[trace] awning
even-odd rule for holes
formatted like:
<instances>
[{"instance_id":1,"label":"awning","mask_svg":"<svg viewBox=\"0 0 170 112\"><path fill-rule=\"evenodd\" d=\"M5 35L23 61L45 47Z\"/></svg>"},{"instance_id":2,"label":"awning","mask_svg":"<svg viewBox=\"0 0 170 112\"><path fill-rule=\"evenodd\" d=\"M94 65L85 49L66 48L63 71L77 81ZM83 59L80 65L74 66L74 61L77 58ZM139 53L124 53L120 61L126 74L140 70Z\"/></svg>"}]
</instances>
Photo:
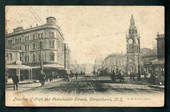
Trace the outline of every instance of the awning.
<instances>
[{"instance_id":1,"label":"awning","mask_svg":"<svg viewBox=\"0 0 170 112\"><path fill-rule=\"evenodd\" d=\"M29 69L33 69L29 66L23 65L6 65L6 68L9 69L24 69L28 70Z\"/></svg>"},{"instance_id":2,"label":"awning","mask_svg":"<svg viewBox=\"0 0 170 112\"><path fill-rule=\"evenodd\" d=\"M165 63L163 59L161 60L156 59L152 61L152 64L155 65L164 65Z\"/></svg>"},{"instance_id":3,"label":"awning","mask_svg":"<svg viewBox=\"0 0 170 112\"><path fill-rule=\"evenodd\" d=\"M44 63L43 68L51 68L60 69L64 69L64 66L57 64L45 64ZM30 68L35 69L40 68L40 66L39 66L34 66Z\"/></svg>"}]
</instances>

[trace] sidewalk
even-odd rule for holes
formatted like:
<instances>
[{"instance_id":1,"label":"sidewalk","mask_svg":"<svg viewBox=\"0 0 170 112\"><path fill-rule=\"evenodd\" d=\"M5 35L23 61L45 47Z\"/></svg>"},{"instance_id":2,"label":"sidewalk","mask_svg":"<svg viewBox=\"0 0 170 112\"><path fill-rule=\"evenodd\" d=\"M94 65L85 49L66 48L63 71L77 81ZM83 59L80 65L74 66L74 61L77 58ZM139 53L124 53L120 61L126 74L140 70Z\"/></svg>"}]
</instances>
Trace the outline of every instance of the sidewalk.
<instances>
[{"instance_id":1,"label":"sidewalk","mask_svg":"<svg viewBox=\"0 0 170 112\"><path fill-rule=\"evenodd\" d=\"M165 89L164 88L166 87L163 85L150 85L150 87L157 88Z\"/></svg>"},{"instance_id":2,"label":"sidewalk","mask_svg":"<svg viewBox=\"0 0 170 112\"><path fill-rule=\"evenodd\" d=\"M23 81L20 81L18 85L18 91L26 91L32 89L41 87L41 85L39 81L37 80L27 80ZM10 83L6 84L6 90L11 91L13 91L13 83ZM50 83L54 83L54 82L62 80L63 79L56 79L51 82L45 82L46 85Z\"/></svg>"},{"instance_id":3,"label":"sidewalk","mask_svg":"<svg viewBox=\"0 0 170 112\"><path fill-rule=\"evenodd\" d=\"M38 83L40 81L36 80L23 80L25 81L21 81L20 80L19 85L25 84ZM13 85L13 82L9 80L6 85Z\"/></svg>"}]
</instances>

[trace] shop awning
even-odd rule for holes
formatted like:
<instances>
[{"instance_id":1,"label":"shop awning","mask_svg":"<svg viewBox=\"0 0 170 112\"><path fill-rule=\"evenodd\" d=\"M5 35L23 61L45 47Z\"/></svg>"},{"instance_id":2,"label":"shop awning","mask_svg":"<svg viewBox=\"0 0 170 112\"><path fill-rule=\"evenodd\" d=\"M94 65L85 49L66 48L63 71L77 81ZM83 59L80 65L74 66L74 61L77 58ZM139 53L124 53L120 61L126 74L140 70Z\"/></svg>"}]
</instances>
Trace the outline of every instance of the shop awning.
<instances>
[{"instance_id":1,"label":"shop awning","mask_svg":"<svg viewBox=\"0 0 170 112\"><path fill-rule=\"evenodd\" d=\"M163 59L161 60L156 59L152 61L152 64L155 65L164 65L165 63Z\"/></svg>"},{"instance_id":2,"label":"shop awning","mask_svg":"<svg viewBox=\"0 0 170 112\"><path fill-rule=\"evenodd\" d=\"M44 63L43 68L47 68L45 69L49 68L62 69L64 69L64 66L57 64L45 64ZM32 69L36 69L41 67L40 66L33 66Z\"/></svg>"},{"instance_id":3,"label":"shop awning","mask_svg":"<svg viewBox=\"0 0 170 112\"><path fill-rule=\"evenodd\" d=\"M29 66L23 65L6 65L6 68L9 69L24 69L28 70L29 69L33 69Z\"/></svg>"}]
</instances>

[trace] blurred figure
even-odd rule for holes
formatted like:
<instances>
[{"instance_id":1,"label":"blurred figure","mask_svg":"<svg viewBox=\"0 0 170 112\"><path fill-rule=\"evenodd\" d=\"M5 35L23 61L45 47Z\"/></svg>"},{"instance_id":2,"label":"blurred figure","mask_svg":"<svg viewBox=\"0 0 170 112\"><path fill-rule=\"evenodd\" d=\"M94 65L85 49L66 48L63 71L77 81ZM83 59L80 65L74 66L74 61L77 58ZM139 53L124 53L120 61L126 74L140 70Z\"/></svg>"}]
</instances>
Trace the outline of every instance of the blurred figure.
<instances>
[{"instance_id":1,"label":"blurred figure","mask_svg":"<svg viewBox=\"0 0 170 112\"><path fill-rule=\"evenodd\" d=\"M49 81L52 82L53 78L52 72L49 76Z\"/></svg>"},{"instance_id":2,"label":"blurred figure","mask_svg":"<svg viewBox=\"0 0 170 112\"><path fill-rule=\"evenodd\" d=\"M18 84L19 80L17 75L15 73L14 75L13 73L12 78L14 84L13 88L14 90L18 90Z\"/></svg>"},{"instance_id":3,"label":"blurred figure","mask_svg":"<svg viewBox=\"0 0 170 112\"><path fill-rule=\"evenodd\" d=\"M75 74L76 78L77 81L78 75L77 71Z\"/></svg>"},{"instance_id":4,"label":"blurred figure","mask_svg":"<svg viewBox=\"0 0 170 112\"><path fill-rule=\"evenodd\" d=\"M45 81L46 77L45 73L41 70L40 75L40 80L41 86L44 86L45 85Z\"/></svg>"},{"instance_id":5,"label":"blurred figure","mask_svg":"<svg viewBox=\"0 0 170 112\"><path fill-rule=\"evenodd\" d=\"M135 79L135 74L136 73L132 72L132 76L133 82Z\"/></svg>"},{"instance_id":6,"label":"blurred figure","mask_svg":"<svg viewBox=\"0 0 170 112\"><path fill-rule=\"evenodd\" d=\"M113 69L111 76L112 81L115 82L115 71Z\"/></svg>"},{"instance_id":7,"label":"blurred figure","mask_svg":"<svg viewBox=\"0 0 170 112\"><path fill-rule=\"evenodd\" d=\"M132 72L130 72L130 80L132 80L132 76L133 76Z\"/></svg>"}]
</instances>

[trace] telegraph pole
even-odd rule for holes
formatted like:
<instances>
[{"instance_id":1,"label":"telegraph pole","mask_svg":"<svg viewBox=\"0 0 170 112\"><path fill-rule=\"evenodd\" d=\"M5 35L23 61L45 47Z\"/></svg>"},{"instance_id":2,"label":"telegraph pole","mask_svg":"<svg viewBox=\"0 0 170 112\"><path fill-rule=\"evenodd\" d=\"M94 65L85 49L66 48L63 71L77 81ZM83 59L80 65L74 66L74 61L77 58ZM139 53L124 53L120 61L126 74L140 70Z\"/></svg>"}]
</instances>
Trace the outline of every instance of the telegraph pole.
<instances>
[{"instance_id":1,"label":"telegraph pole","mask_svg":"<svg viewBox=\"0 0 170 112\"><path fill-rule=\"evenodd\" d=\"M138 53L138 80L142 79L141 78L140 65L140 40L138 40L139 47L138 50L139 50ZM139 36L139 38L140 38L140 37Z\"/></svg>"},{"instance_id":2,"label":"telegraph pole","mask_svg":"<svg viewBox=\"0 0 170 112\"><path fill-rule=\"evenodd\" d=\"M44 71L43 70L43 65L42 52L42 40L40 40L40 70Z\"/></svg>"}]
</instances>

